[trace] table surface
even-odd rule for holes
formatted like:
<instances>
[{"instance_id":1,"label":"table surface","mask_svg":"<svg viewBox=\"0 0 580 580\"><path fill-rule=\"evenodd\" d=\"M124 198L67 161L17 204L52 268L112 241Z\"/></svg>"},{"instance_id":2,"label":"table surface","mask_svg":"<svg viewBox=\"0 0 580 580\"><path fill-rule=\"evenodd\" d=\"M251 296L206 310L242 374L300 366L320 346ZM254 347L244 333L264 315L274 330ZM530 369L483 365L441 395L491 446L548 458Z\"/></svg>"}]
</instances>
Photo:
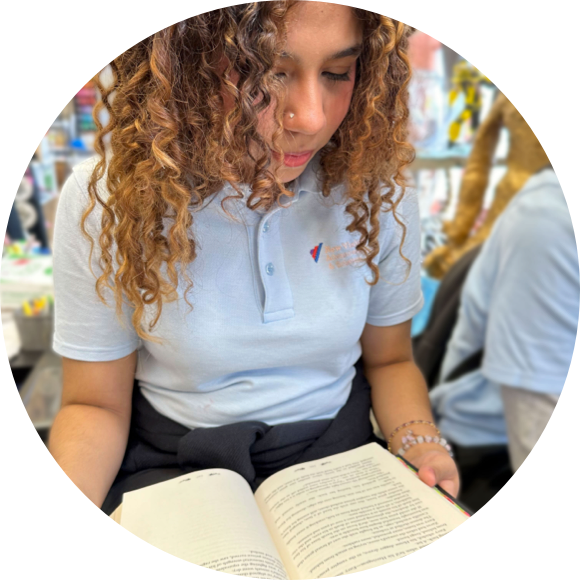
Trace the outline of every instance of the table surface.
<instances>
[{"instance_id":1,"label":"table surface","mask_svg":"<svg viewBox=\"0 0 580 580\"><path fill-rule=\"evenodd\" d=\"M51 350L32 354L21 352L22 356L19 360L20 364L31 363L33 367L19 391L22 400L26 410L33 424L36 429L49 429L60 407L62 391L62 357Z\"/></svg>"}]
</instances>

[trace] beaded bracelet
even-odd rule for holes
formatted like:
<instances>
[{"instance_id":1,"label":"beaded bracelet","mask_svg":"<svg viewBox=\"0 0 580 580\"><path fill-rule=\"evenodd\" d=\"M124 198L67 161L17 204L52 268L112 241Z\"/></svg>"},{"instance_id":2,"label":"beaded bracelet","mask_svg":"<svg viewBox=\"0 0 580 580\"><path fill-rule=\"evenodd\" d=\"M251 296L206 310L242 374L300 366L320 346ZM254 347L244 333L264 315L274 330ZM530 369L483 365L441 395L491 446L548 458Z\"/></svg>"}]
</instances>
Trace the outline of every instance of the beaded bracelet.
<instances>
[{"instance_id":1,"label":"beaded bracelet","mask_svg":"<svg viewBox=\"0 0 580 580\"><path fill-rule=\"evenodd\" d=\"M387 440L387 448L389 452L392 452L391 444L394 437L399 431L411 425L416 424L423 424L428 425L432 427L436 430L438 436L442 435L441 434L438 428L433 422L424 420L415 420L404 423L396 428L390 435Z\"/></svg>"},{"instance_id":2,"label":"beaded bracelet","mask_svg":"<svg viewBox=\"0 0 580 580\"><path fill-rule=\"evenodd\" d=\"M407 435L403 436L402 441L402 447L397 452L398 455L403 456L405 452L415 445L425 443L435 443L444 447L448 452L451 457L453 457L452 447L447 442L445 438L437 436L432 437L430 436L419 436L415 437L411 429L407 430Z\"/></svg>"}]
</instances>

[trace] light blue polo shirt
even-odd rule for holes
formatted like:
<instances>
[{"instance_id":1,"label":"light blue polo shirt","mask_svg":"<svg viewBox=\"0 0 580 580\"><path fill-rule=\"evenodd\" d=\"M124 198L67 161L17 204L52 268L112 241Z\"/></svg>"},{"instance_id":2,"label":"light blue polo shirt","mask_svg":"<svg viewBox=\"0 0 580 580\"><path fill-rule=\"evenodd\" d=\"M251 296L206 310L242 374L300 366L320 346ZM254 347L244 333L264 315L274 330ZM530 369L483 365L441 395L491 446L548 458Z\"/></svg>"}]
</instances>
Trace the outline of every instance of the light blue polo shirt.
<instances>
[{"instance_id":1,"label":"light blue polo shirt","mask_svg":"<svg viewBox=\"0 0 580 580\"><path fill-rule=\"evenodd\" d=\"M500 385L559 396L564 385L573 353L577 333L580 291L578 258L573 227L565 199L555 173L547 169L529 179L524 188L515 196L499 218L469 273L462 293L459 317L443 360L442 377L446 376L471 355L483 348L484 356L481 368L454 381L445 382L432 390L430 397L440 429L447 438L460 445L469 446L507 443L507 439Z\"/></svg>"},{"instance_id":2,"label":"light blue polo shirt","mask_svg":"<svg viewBox=\"0 0 580 580\"><path fill-rule=\"evenodd\" d=\"M416 194L408 189L397 212L408 228L402 252L412 263L410 270L398 251L402 230L389 211L381 214L379 266L382 280L369 287L370 272L365 264L358 264L355 248L359 236L345 231L351 217L344 215L343 186L334 189L329 199L322 196L316 174L320 159L316 156L294 184L295 196L267 212L251 211L243 201L223 201L235 192L227 185L194 214L193 232L198 245L198 256L188 269L195 285L189 296L193 310L181 299L165 304L154 334L161 342L140 342L130 322L130 309L126 309L123 325L116 319L114 310L99 302L94 292L95 281L88 268L88 244L77 227L87 199L87 185L94 159L79 165L67 182L60 197L55 230L54 262L56 306L54 349L63 356L79 360L102 361L118 359L138 349L137 377L144 395L158 412L190 428L216 426L247 420L258 420L271 424L334 417L347 400L355 372L353 365L361 355L360 337L366 323L378 326L396 325L412 318L421 308L419 215ZM89 223L90 231L98 231L99 213ZM92 266L99 272L96 254Z\"/></svg>"}]
</instances>

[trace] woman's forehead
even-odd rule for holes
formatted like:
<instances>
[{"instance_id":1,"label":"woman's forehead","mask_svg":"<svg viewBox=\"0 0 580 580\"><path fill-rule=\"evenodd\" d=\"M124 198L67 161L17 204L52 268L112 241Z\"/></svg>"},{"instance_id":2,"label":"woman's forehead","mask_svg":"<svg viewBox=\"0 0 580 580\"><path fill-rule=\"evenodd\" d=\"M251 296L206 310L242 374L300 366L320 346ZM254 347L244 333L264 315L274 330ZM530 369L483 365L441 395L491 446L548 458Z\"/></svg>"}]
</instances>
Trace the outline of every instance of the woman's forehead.
<instances>
[{"instance_id":1,"label":"woman's forehead","mask_svg":"<svg viewBox=\"0 0 580 580\"><path fill-rule=\"evenodd\" d=\"M355 34L359 31L361 25L352 8L341 4L333 4L320 2L308 1L306 2L299 2L290 9L287 19L287 24L288 36L295 35L304 30L322 32L329 29L338 30L345 32Z\"/></svg>"},{"instance_id":2,"label":"woman's forehead","mask_svg":"<svg viewBox=\"0 0 580 580\"><path fill-rule=\"evenodd\" d=\"M326 60L331 60L359 54L362 38L362 27L352 8L342 5L317 2L299 2L292 10L288 18L286 43L281 58L289 58L299 63L301 58L320 58Z\"/></svg>"}]
</instances>

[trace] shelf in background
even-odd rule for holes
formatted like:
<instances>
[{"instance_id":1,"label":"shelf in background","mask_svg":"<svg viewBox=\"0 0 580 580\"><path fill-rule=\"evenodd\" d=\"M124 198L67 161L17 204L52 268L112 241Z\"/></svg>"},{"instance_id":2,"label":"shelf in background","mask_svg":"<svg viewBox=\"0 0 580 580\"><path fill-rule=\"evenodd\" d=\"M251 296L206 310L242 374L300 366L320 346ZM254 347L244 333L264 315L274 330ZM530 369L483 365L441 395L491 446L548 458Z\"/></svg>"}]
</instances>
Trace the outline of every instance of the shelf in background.
<instances>
[{"instance_id":1,"label":"shelf in background","mask_svg":"<svg viewBox=\"0 0 580 580\"><path fill-rule=\"evenodd\" d=\"M461 155L435 156L419 156L419 154L409 166L410 171L448 169L454 167L464 167L466 164L469 157ZM506 165L506 159L502 158L494 159L492 164L496 166Z\"/></svg>"}]
</instances>

